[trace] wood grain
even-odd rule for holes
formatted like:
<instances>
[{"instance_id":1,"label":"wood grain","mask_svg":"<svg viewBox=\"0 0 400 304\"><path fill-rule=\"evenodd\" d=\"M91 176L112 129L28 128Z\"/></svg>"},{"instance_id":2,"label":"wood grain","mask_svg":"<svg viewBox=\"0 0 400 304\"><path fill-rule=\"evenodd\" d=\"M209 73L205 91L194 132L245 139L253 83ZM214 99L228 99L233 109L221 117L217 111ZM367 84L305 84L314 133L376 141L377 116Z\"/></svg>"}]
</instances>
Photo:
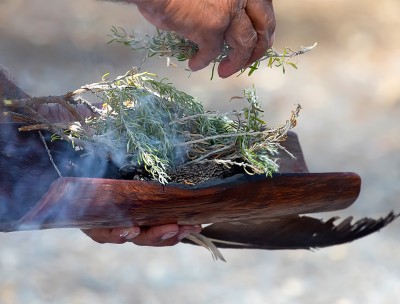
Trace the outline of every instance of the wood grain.
<instances>
[{"instance_id":1,"label":"wood grain","mask_svg":"<svg viewBox=\"0 0 400 304\"><path fill-rule=\"evenodd\" d=\"M115 227L129 225L154 225L170 223L187 224L198 224L266 219L266 218L313 212L331 211L345 208L352 204L358 196L360 187L360 178L354 173L290 173L278 174L272 177L239 175L225 180L189 188L176 185L163 186L155 182L133 181L87 178L59 178L52 185L47 193L26 216L19 221L11 224L9 228L3 227L3 230L18 230L70 227L84 228L105 227Z\"/></svg>"}]
</instances>

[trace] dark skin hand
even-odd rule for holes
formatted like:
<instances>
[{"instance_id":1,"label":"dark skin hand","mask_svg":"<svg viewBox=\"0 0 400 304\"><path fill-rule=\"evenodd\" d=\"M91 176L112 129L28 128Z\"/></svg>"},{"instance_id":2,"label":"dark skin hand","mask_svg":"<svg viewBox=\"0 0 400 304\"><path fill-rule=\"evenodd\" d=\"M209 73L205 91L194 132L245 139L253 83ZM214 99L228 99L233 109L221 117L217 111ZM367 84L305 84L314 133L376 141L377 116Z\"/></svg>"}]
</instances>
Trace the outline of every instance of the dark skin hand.
<instances>
[{"instance_id":1,"label":"dark skin hand","mask_svg":"<svg viewBox=\"0 0 400 304\"><path fill-rule=\"evenodd\" d=\"M107 229L109 228L101 228L82 230L82 231L95 241L99 243L108 243L121 244L127 242L131 242L137 245L144 246L154 246L158 247L165 246L172 246L178 243L192 232L197 233L201 232L201 226L181 226L174 224L166 224L168 225L163 225L148 227L126 227Z\"/></svg>"},{"instance_id":2,"label":"dark skin hand","mask_svg":"<svg viewBox=\"0 0 400 304\"><path fill-rule=\"evenodd\" d=\"M165 246L172 246L178 243L192 232L199 233L202 228L198 225L187 225L167 224L165 225L161 225L149 227L140 227L136 226L130 227L100 228L81 230L93 240L99 243L106 243L121 244L129 242L142 246L154 246L158 247ZM72 120L72 115L58 104L42 105L37 112L51 122L67 122ZM86 116L90 115L90 111L86 107L79 105L79 111L82 115Z\"/></svg>"},{"instance_id":3,"label":"dark skin hand","mask_svg":"<svg viewBox=\"0 0 400 304\"><path fill-rule=\"evenodd\" d=\"M247 67L263 56L272 45L274 40L275 22L272 0L198 0L194 1L184 0L125 0L125 2L135 3L143 16L150 22L161 29L174 31L199 45L199 50L189 61L189 68L193 71L199 70L209 65L221 52L224 42L230 47L229 55L218 65L218 73L220 77L225 78Z\"/></svg>"}]
</instances>

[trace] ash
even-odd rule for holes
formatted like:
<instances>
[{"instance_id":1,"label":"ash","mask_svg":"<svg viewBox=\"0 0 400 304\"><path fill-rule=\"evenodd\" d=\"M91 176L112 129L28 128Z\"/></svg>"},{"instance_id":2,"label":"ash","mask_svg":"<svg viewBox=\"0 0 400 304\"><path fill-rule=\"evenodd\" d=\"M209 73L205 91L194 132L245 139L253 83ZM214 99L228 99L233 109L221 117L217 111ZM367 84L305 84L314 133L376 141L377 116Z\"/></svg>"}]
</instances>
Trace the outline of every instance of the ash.
<instances>
[{"instance_id":1,"label":"ash","mask_svg":"<svg viewBox=\"0 0 400 304\"><path fill-rule=\"evenodd\" d=\"M223 165L211 162L206 163L186 165L178 167L168 173L171 178L171 182L181 183L186 184L195 184L203 182L213 178L218 178L223 179L233 175L239 173L239 169L235 167L229 168Z\"/></svg>"},{"instance_id":2,"label":"ash","mask_svg":"<svg viewBox=\"0 0 400 304\"><path fill-rule=\"evenodd\" d=\"M170 178L168 183L173 183L190 184L188 185L197 184L212 179L224 179L239 173L244 173L243 169L237 166L233 166L229 168L223 165L212 162L206 162L206 163L183 165L171 169L167 172ZM120 168L115 164L110 162L103 178L121 179L126 180L131 180L154 181L151 175L142 167L138 167L134 165L126 165Z\"/></svg>"}]
</instances>

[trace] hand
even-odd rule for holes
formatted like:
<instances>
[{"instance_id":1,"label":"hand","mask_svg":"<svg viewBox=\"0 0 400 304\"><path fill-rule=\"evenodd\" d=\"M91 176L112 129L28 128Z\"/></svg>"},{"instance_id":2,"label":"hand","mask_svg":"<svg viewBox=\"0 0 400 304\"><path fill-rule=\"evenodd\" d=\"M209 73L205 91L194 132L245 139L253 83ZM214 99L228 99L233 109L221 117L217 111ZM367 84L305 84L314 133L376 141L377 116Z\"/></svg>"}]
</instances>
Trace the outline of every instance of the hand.
<instances>
[{"instance_id":1,"label":"hand","mask_svg":"<svg viewBox=\"0 0 400 304\"><path fill-rule=\"evenodd\" d=\"M127 242L131 242L137 245L144 246L154 246L158 247L165 246L172 246L178 243L192 232L197 233L201 233L201 226L196 225L194 226L181 226L174 224L164 225L154 226L146 228L142 227L120 228L101 228L82 230L82 231L95 241L99 243L107 243L122 244Z\"/></svg>"},{"instance_id":2,"label":"hand","mask_svg":"<svg viewBox=\"0 0 400 304\"><path fill-rule=\"evenodd\" d=\"M191 226L181 226L174 224L169 224L150 227L138 227L116 228L98 228L81 230L93 240L99 243L108 243L121 244L127 242L131 242L137 245L146 246L171 246L178 243L192 232L200 233L202 227L197 225ZM58 104L50 104L48 105L42 105L38 110L39 113L48 120L52 122L67 122L73 119L72 115L64 108ZM81 115L88 116L89 112L86 107L83 106L78 108L81 114Z\"/></svg>"},{"instance_id":3,"label":"hand","mask_svg":"<svg viewBox=\"0 0 400 304\"><path fill-rule=\"evenodd\" d=\"M229 55L219 64L218 71L219 76L223 78L228 77L251 64L262 57L273 44L275 27L275 21L272 0L198 0L194 1L182 0L128 0L127 2L136 3L141 14L153 24L161 29L175 31L198 45L199 50L189 61L189 68L195 72L209 65L221 52L224 42L230 47Z\"/></svg>"}]
</instances>

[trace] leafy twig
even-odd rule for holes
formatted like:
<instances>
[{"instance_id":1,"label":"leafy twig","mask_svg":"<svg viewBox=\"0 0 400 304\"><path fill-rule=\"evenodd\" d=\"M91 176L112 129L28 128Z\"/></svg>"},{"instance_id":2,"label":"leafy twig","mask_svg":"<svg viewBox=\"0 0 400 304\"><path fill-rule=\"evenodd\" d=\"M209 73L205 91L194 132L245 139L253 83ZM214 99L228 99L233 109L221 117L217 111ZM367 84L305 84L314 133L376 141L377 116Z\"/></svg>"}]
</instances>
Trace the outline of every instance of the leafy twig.
<instances>
[{"instance_id":1,"label":"leafy twig","mask_svg":"<svg viewBox=\"0 0 400 304\"><path fill-rule=\"evenodd\" d=\"M190 40L184 38L176 33L167 31L157 30L156 36L143 36L133 33L129 34L125 29L121 28L112 27L109 43L114 42L121 43L130 47L134 50L147 50L146 57L152 57L156 55L162 57L167 57L168 61L172 58L175 58L179 61L184 61L189 59L198 51L198 46ZM267 50L263 57L246 69L242 70L239 75L248 70L248 76L258 70L262 61L268 61L267 67L282 67L283 73L285 73L287 65L297 69L297 64L289 59L306 53L312 50L318 44L316 43L308 47L303 47L299 50L295 51L290 48L285 48L281 54L273 48ZM213 78L214 74L215 65L225 59L229 51L229 47L225 44L220 55L214 61L211 78Z\"/></svg>"},{"instance_id":2,"label":"leafy twig","mask_svg":"<svg viewBox=\"0 0 400 304\"><path fill-rule=\"evenodd\" d=\"M50 97L19 101L7 101L9 108L19 105L26 107L33 113L29 117L21 116L32 124L28 129L47 129L54 133L58 138L67 140L93 153L106 153L112 158L120 161L120 167L143 167L156 180L163 184L167 183L169 179L168 172L178 166L184 166L191 163L214 162L229 166L234 165L241 166L249 173L263 173L269 175L277 170L278 166L274 157L281 148L280 142L284 140L288 131L294 126L301 106L296 108L286 123L277 128L268 128L262 118L261 104L254 88L245 90L243 97L249 104L241 110L224 113L209 113L204 110L202 104L189 95L177 89L165 80L159 80L151 73L139 73L134 69L112 81L104 79L100 82L87 85L62 97ZM65 108L70 110L73 104L81 102L83 93L93 93L104 107L95 111L91 117L85 119L81 116L75 115L77 121L66 124L50 123L26 105L37 103L55 102L69 105ZM227 114L234 117L229 119Z\"/></svg>"}]
</instances>

